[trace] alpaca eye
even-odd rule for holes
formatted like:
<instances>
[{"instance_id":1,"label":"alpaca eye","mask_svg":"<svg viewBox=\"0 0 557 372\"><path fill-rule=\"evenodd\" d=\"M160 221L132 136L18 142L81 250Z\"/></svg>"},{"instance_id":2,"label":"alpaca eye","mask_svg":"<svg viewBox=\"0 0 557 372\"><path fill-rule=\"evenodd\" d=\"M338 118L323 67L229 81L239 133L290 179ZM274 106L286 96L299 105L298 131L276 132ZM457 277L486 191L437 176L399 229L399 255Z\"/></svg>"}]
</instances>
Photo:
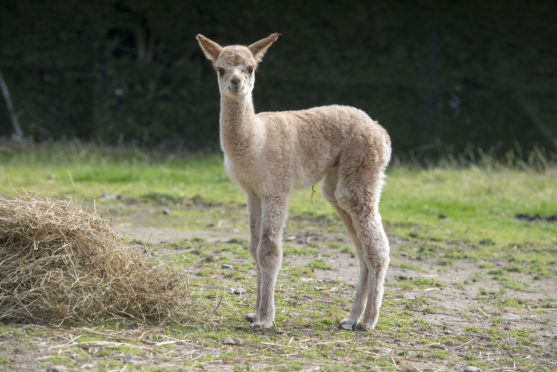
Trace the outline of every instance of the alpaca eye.
<instances>
[{"instance_id":1,"label":"alpaca eye","mask_svg":"<svg viewBox=\"0 0 557 372\"><path fill-rule=\"evenodd\" d=\"M218 71L219 76L222 76L220 77L224 76L225 72L226 71L222 68L219 68Z\"/></svg>"},{"instance_id":2,"label":"alpaca eye","mask_svg":"<svg viewBox=\"0 0 557 372\"><path fill-rule=\"evenodd\" d=\"M251 67L247 69L248 74L250 74L251 75L254 71L255 70Z\"/></svg>"}]
</instances>

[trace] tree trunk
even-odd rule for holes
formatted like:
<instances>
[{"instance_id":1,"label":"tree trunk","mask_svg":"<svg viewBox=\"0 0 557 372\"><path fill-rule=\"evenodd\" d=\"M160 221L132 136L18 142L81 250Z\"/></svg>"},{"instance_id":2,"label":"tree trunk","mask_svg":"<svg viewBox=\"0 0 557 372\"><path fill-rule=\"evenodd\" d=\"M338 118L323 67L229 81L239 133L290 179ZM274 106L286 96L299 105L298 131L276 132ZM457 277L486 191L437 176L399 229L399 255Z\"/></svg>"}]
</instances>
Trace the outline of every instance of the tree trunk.
<instances>
[{"instance_id":1,"label":"tree trunk","mask_svg":"<svg viewBox=\"0 0 557 372\"><path fill-rule=\"evenodd\" d=\"M25 137L21 128L18 121L11 99L10 93L7 85L3 77L1 70L0 71L0 88L8 110L16 136L22 141L25 142Z\"/></svg>"}]
</instances>

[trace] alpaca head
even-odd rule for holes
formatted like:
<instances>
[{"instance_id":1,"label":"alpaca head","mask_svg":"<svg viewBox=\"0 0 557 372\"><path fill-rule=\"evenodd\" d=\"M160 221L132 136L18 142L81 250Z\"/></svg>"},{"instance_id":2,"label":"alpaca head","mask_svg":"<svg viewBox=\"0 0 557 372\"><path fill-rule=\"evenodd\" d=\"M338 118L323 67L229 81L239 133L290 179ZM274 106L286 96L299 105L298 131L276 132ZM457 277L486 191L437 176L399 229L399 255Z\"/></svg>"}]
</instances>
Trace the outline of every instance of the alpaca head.
<instances>
[{"instance_id":1,"label":"alpaca head","mask_svg":"<svg viewBox=\"0 0 557 372\"><path fill-rule=\"evenodd\" d=\"M248 46L235 45L224 47L200 34L196 37L202 50L207 58L211 60L218 76L219 89L221 96L226 96L231 98L242 97L251 94L254 87L255 79L255 71L259 62L262 60L263 56L272 43L278 39L279 33L273 33L273 34Z\"/></svg>"}]
</instances>

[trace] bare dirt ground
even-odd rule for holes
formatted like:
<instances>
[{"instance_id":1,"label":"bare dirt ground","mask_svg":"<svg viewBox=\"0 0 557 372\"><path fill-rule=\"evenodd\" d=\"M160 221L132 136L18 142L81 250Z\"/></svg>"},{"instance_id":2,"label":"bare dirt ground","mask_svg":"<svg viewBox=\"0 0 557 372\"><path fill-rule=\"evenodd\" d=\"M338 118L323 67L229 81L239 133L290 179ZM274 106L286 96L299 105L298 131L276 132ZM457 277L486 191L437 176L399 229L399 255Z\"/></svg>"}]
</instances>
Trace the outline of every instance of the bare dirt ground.
<instances>
[{"instance_id":1,"label":"bare dirt ground","mask_svg":"<svg viewBox=\"0 0 557 372\"><path fill-rule=\"evenodd\" d=\"M434 260L420 260L399 248L408 243L396 237L391 237L391 262L386 281L386 296L407 299L425 298L430 307L417 312L416 316L432 324L440 326L447 335L461 334L466 327L488 328L492 324L495 314L502 320L504 329L526 329L537 341L537 346L546 352L542 354L533 351L525 357L544 360L546 365L557 371L557 357L555 356L557 331L557 319L554 305L548 314L541 314L535 311L538 306L544 306L549 299L555 305L555 288L557 288L557 279L553 277L531 283L528 291L504 289L504 297L515 299L521 304L527 304L526 308L512 305L496 307L482 300L482 293L499 293L503 286L497 281L488 279L488 268L482 267L472 260L458 260L454 265L442 266ZM200 237L212 243L224 242L232 238L240 236L247 239L247 232L232 231L228 232L204 230L190 231L122 225L121 228L125 235L140 240L156 243L190 239ZM348 253L319 244L319 256L325 260L331 269L314 271L316 282L336 280L346 283L355 293L359 270L357 259ZM343 241L350 245L345 233L304 233L285 231L285 240L289 244L302 247L310 243L323 243L331 241ZM406 280L410 278L429 278L443 285L422 289L416 288L409 290L393 285L400 280ZM286 255L284 261L286 265L304 267L316 257L301 255ZM530 275L514 272L512 278L524 282L531 282ZM477 340L471 339L460 345L462 349L470 348ZM483 356L480 349L478 357L487 359L497 357L489 354ZM412 366L419 367L421 363L416 362ZM423 366L432 366L429 362Z\"/></svg>"},{"instance_id":2,"label":"bare dirt ground","mask_svg":"<svg viewBox=\"0 0 557 372\"><path fill-rule=\"evenodd\" d=\"M496 317L506 330L527 329L535 341L530 347L532 352L525 355L552 370L557 370L555 341L557 333L557 323L553 307L542 313L536 310L549 300L555 302L555 291L557 280L553 277L532 283L528 291L506 289L505 297L513 298L528 306L509 306L495 307L489 302L482 301L482 293L492 293L496 296L501 287L499 282L487 279L488 268L482 268L474 261L460 260L449 266L443 266L433 260L420 260L406 250L400 248L409 243L391 236L392 259L386 282L386 297L394 302L408 300L422 301L425 297L428 307L416 306L414 316L436 325L447 335L464 334L463 330L469 327L489 328ZM42 361L51 360L53 353L62 353L74 344L83 332L83 328L24 325L24 333L13 331L13 336L0 333L0 370L44 370ZM132 367L165 370L178 368L171 360L195 360L209 353L219 353L201 345L171 338L151 341L143 338L143 325L118 331L103 331L102 336L110 340L81 342L80 346L91 355L98 355L91 361L81 364L80 369L99 369L99 364L94 360L104 357L97 351L103 347L123 345L121 339L135 339L146 348L153 344L168 343L174 346L171 350L161 351L149 348L140 363L135 363L133 354L122 354L121 358L127 359ZM314 278L306 278L318 285L322 281L338 281L346 284L347 296L353 296L358 276L357 259L350 253L327 246L326 242L339 241L349 244L345 235L340 233L323 233L317 234L286 231L285 240L294 247L303 247L312 241L319 251L319 256L331 269L314 271ZM192 231L121 224L119 228L125 237L152 243L171 242L201 238L210 243L220 243L239 237L247 240L247 231L196 230ZM473 348L475 344L498 340L481 340L486 336L479 334L471 337L468 331L468 338L450 349L441 344L429 346L448 352L461 352L466 350L477 355L480 360L488 361L502 356ZM397 370L413 371L428 370L456 370L443 365L443 361L415 360L410 364L397 365ZM409 278L428 278L443 285L425 288L405 288L396 284ZM306 255L286 255L284 265L304 267L316 257ZM207 370L232 370L232 366L207 363L202 366ZM526 274L512 273L513 278L525 281L531 280ZM381 352L393 355L400 350L382 348ZM262 364L253 367L258 370L269 367ZM92 334L96 332L94 327L87 331ZM106 365L106 370L119 370ZM512 359L513 355L509 350L507 357ZM316 364L312 370L320 370ZM11 361L3 365L2 360Z\"/></svg>"}]
</instances>

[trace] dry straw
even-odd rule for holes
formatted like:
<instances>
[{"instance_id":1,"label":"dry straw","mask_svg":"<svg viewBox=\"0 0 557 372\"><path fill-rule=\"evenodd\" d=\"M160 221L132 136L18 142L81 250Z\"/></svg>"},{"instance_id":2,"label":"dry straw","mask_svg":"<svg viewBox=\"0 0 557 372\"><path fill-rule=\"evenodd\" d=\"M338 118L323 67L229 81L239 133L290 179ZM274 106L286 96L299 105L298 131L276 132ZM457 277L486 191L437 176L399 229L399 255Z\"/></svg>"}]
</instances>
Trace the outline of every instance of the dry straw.
<instances>
[{"instance_id":1,"label":"dry straw","mask_svg":"<svg viewBox=\"0 0 557 372\"><path fill-rule=\"evenodd\" d=\"M186 278L184 274L167 265L151 265L139 248L127 244L117 236L112 226L95 212L84 210L68 201L41 199L25 196L9 199L0 196L0 321L16 321L50 323L73 323L117 317L135 318L140 320L153 319L160 320L164 319L185 320L188 306Z\"/></svg>"}]
</instances>

